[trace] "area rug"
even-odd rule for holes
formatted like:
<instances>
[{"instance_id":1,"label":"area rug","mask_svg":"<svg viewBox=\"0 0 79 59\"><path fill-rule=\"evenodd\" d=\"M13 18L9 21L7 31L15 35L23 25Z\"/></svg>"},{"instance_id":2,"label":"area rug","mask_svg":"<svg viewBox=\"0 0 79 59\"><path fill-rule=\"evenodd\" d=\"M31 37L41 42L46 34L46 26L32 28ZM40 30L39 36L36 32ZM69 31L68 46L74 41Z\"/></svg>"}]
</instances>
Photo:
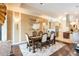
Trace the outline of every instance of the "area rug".
<instances>
[{"instance_id":1,"label":"area rug","mask_svg":"<svg viewBox=\"0 0 79 59\"><path fill-rule=\"evenodd\" d=\"M20 45L19 46L20 49L24 57L25 56L50 56L51 55L60 49L65 46L65 44L58 42L54 43L56 44L49 46L51 47L48 46L47 48L43 47L42 50L38 49L37 48L35 53L34 54L32 49L29 53L29 51L27 47L26 49L27 45L25 43Z\"/></svg>"}]
</instances>

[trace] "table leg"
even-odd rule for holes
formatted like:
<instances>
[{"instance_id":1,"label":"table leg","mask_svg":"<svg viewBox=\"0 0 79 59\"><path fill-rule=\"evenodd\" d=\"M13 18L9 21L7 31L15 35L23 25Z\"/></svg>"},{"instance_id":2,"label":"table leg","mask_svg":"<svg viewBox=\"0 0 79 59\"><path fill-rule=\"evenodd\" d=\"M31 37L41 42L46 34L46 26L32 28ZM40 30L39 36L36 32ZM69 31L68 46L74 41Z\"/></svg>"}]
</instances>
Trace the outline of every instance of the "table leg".
<instances>
[{"instance_id":1,"label":"table leg","mask_svg":"<svg viewBox=\"0 0 79 59\"><path fill-rule=\"evenodd\" d=\"M35 53L35 44L33 40L32 41L33 49L33 53Z\"/></svg>"},{"instance_id":2,"label":"table leg","mask_svg":"<svg viewBox=\"0 0 79 59\"><path fill-rule=\"evenodd\" d=\"M11 44L11 49L10 56L14 56L13 51L13 46Z\"/></svg>"},{"instance_id":3,"label":"table leg","mask_svg":"<svg viewBox=\"0 0 79 59\"><path fill-rule=\"evenodd\" d=\"M54 40L54 45L55 43L55 38Z\"/></svg>"}]
</instances>

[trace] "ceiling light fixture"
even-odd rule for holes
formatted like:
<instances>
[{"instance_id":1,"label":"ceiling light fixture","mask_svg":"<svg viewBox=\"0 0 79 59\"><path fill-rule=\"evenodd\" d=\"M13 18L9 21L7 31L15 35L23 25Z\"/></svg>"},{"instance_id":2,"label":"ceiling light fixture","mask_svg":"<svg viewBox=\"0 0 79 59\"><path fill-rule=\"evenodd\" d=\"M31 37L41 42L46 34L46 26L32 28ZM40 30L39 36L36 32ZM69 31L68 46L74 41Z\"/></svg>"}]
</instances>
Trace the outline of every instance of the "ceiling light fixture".
<instances>
[{"instance_id":1,"label":"ceiling light fixture","mask_svg":"<svg viewBox=\"0 0 79 59\"><path fill-rule=\"evenodd\" d=\"M40 5L44 5L44 3L40 3Z\"/></svg>"},{"instance_id":2,"label":"ceiling light fixture","mask_svg":"<svg viewBox=\"0 0 79 59\"><path fill-rule=\"evenodd\" d=\"M77 8L79 8L79 5L74 6Z\"/></svg>"}]
</instances>

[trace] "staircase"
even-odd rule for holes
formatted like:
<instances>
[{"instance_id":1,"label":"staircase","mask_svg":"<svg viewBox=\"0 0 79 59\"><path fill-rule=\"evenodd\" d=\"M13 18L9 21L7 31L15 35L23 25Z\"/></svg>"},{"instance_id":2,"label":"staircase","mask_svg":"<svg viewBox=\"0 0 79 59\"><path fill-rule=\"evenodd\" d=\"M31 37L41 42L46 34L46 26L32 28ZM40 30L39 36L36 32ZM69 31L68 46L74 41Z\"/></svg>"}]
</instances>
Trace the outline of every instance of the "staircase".
<instances>
[{"instance_id":1,"label":"staircase","mask_svg":"<svg viewBox=\"0 0 79 59\"><path fill-rule=\"evenodd\" d=\"M6 12L7 8L5 4L1 3L0 4L0 24L3 24L5 20Z\"/></svg>"}]
</instances>

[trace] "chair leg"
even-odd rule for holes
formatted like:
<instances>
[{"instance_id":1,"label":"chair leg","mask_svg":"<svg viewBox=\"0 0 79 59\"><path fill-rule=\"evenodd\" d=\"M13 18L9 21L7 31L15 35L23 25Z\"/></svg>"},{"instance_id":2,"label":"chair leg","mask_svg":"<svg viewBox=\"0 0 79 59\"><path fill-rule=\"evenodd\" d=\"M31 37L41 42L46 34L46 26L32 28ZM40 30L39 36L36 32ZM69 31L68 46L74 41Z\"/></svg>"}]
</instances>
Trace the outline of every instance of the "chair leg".
<instances>
[{"instance_id":1,"label":"chair leg","mask_svg":"<svg viewBox=\"0 0 79 59\"><path fill-rule=\"evenodd\" d=\"M29 46L28 42L27 44L27 47L26 48L30 47Z\"/></svg>"},{"instance_id":2,"label":"chair leg","mask_svg":"<svg viewBox=\"0 0 79 59\"><path fill-rule=\"evenodd\" d=\"M50 48L50 41L47 41L47 44Z\"/></svg>"},{"instance_id":3,"label":"chair leg","mask_svg":"<svg viewBox=\"0 0 79 59\"><path fill-rule=\"evenodd\" d=\"M29 53L31 50L31 48L29 44L28 45L29 49Z\"/></svg>"},{"instance_id":4,"label":"chair leg","mask_svg":"<svg viewBox=\"0 0 79 59\"><path fill-rule=\"evenodd\" d=\"M50 48L50 43L48 44L49 46Z\"/></svg>"},{"instance_id":5,"label":"chair leg","mask_svg":"<svg viewBox=\"0 0 79 59\"><path fill-rule=\"evenodd\" d=\"M49 46L51 46L51 41L49 41Z\"/></svg>"},{"instance_id":6,"label":"chair leg","mask_svg":"<svg viewBox=\"0 0 79 59\"><path fill-rule=\"evenodd\" d=\"M39 44L38 42L38 48L42 47L41 46L40 42Z\"/></svg>"},{"instance_id":7,"label":"chair leg","mask_svg":"<svg viewBox=\"0 0 79 59\"><path fill-rule=\"evenodd\" d=\"M15 56L12 49L13 47L12 45L11 47L10 56Z\"/></svg>"},{"instance_id":8,"label":"chair leg","mask_svg":"<svg viewBox=\"0 0 79 59\"><path fill-rule=\"evenodd\" d=\"M42 44L40 44L40 51L42 51Z\"/></svg>"},{"instance_id":9,"label":"chair leg","mask_svg":"<svg viewBox=\"0 0 79 59\"><path fill-rule=\"evenodd\" d=\"M28 43L27 46L28 50L29 48L29 53L31 50L30 45Z\"/></svg>"},{"instance_id":10,"label":"chair leg","mask_svg":"<svg viewBox=\"0 0 79 59\"><path fill-rule=\"evenodd\" d=\"M27 47L25 48L28 48L28 44Z\"/></svg>"},{"instance_id":11,"label":"chair leg","mask_svg":"<svg viewBox=\"0 0 79 59\"><path fill-rule=\"evenodd\" d=\"M53 40L54 42L55 45L55 40Z\"/></svg>"},{"instance_id":12,"label":"chair leg","mask_svg":"<svg viewBox=\"0 0 79 59\"><path fill-rule=\"evenodd\" d=\"M31 49L29 46L29 51L30 53Z\"/></svg>"},{"instance_id":13,"label":"chair leg","mask_svg":"<svg viewBox=\"0 0 79 59\"><path fill-rule=\"evenodd\" d=\"M53 45L54 44L54 40L52 41L50 41L50 45Z\"/></svg>"}]
</instances>

